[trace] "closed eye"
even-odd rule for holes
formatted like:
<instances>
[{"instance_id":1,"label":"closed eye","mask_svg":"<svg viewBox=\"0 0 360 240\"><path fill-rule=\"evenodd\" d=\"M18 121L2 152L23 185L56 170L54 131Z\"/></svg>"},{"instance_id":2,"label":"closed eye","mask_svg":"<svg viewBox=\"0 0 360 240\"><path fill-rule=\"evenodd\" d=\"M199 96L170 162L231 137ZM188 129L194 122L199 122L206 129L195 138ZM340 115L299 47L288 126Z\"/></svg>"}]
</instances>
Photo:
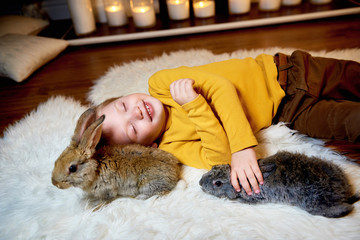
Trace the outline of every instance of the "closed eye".
<instances>
[{"instance_id":1,"label":"closed eye","mask_svg":"<svg viewBox=\"0 0 360 240\"><path fill-rule=\"evenodd\" d=\"M137 131L134 124L131 124L132 130L136 136L137 132Z\"/></svg>"},{"instance_id":2,"label":"closed eye","mask_svg":"<svg viewBox=\"0 0 360 240\"><path fill-rule=\"evenodd\" d=\"M127 110L125 103L124 102L122 103L125 113Z\"/></svg>"},{"instance_id":3,"label":"closed eye","mask_svg":"<svg viewBox=\"0 0 360 240\"><path fill-rule=\"evenodd\" d=\"M132 143L136 142L137 138L137 132L138 134L136 127L133 123L129 123L127 126L127 134L128 138Z\"/></svg>"}]
</instances>

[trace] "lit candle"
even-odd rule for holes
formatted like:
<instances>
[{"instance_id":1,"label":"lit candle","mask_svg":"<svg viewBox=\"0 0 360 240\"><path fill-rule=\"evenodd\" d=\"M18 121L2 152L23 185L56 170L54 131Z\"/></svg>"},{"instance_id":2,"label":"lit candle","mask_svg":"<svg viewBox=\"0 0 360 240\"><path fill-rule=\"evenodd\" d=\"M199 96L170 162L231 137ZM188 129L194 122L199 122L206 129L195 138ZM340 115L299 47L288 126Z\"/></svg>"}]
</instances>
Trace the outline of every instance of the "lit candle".
<instances>
[{"instance_id":1,"label":"lit candle","mask_svg":"<svg viewBox=\"0 0 360 240\"><path fill-rule=\"evenodd\" d=\"M132 7L132 14L135 25L140 28L150 27L155 25L156 21L155 12L153 6L141 6L137 7Z\"/></svg>"},{"instance_id":2,"label":"lit candle","mask_svg":"<svg viewBox=\"0 0 360 240\"><path fill-rule=\"evenodd\" d=\"M282 0L282 5L287 6L293 6L297 5L301 3L301 0Z\"/></svg>"},{"instance_id":3,"label":"lit candle","mask_svg":"<svg viewBox=\"0 0 360 240\"><path fill-rule=\"evenodd\" d=\"M229 12L232 14L239 14L246 13L250 11L251 1L252 0L230 0L228 1L229 5Z\"/></svg>"},{"instance_id":4,"label":"lit candle","mask_svg":"<svg viewBox=\"0 0 360 240\"><path fill-rule=\"evenodd\" d=\"M67 2L70 13L74 27L75 32L78 36L79 35L87 34L92 32L96 29L94 16L93 13L91 2L90 0L81 0L77 1L69 0Z\"/></svg>"},{"instance_id":5,"label":"lit candle","mask_svg":"<svg viewBox=\"0 0 360 240\"><path fill-rule=\"evenodd\" d=\"M117 5L115 6L107 6L105 11L106 11L108 22L109 26L122 26L127 24L127 18L125 10L121 5Z\"/></svg>"},{"instance_id":6,"label":"lit candle","mask_svg":"<svg viewBox=\"0 0 360 240\"><path fill-rule=\"evenodd\" d=\"M196 2L194 1L193 5L194 11L194 15L199 18L204 18L211 17L215 15L215 5L214 1L200 1Z\"/></svg>"},{"instance_id":7,"label":"lit candle","mask_svg":"<svg viewBox=\"0 0 360 240\"><path fill-rule=\"evenodd\" d=\"M189 0L168 0L167 3L168 12L170 19L175 20L183 20L189 18Z\"/></svg>"},{"instance_id":8,"label":"lit candle","mask_svg":"<svg viewBox=\"0 0 360 240\"><path fill-rule=\"evenodd\" d=\"M265 11L275 11L280 9L281 4L281 0L259 0L259 6L260 10Z\"/></svg>"}]
</instances>

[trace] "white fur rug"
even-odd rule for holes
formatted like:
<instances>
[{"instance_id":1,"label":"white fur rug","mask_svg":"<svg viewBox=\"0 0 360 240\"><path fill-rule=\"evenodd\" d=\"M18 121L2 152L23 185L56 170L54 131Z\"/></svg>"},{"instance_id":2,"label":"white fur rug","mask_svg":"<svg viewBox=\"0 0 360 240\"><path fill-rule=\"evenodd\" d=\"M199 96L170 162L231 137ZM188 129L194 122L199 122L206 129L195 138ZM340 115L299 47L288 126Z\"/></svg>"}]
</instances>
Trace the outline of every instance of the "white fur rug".
<instances>
[{"instance_id":1,"label":"white fur rug","mask_svg":"<svg viewBox=\"0 0 360 240\"><path fill-rule=\"evenodd\" d=\"M197 182L205 171L188 167L183 168L183 178L169 195L162 197L154 197L147 200L119 199L98 211L93 212L83 197L81 190L73 188L65 190L58 189L51 184L51 173L54 161L68 144L77 119L86 108L74 100L59 96L48 100L15 125L9 127L0 141L0 239L7 239L229 239L357 239L360 235L360 202L356 203L353 213L341 219L330 219L318 216L313 216L295 207L273 204L249 205L213 197L202 192ZM273 54L279 51L290 53L292 49L273 49L246 51L239 51L229 54L216 55L204 50L180 51L149 60L140 60L119 66L114 66L110 71L97 81L89 93L89 100L94 103L98 103L107 98L134 92L147 92L147 80L150 75L160 69L185 65L196 65L236 57L241 58L249 56L253 57L263 52ZM260 143L256 150L259 156L270 155L281 149L319 156L340 165L348 175L357 192L360 192L360 167L348 161L343 157L323 147L323 142L297 134L283 125L279 124L262 131L258 136ZM335 57L360 61L360 48L329 52L311 52L315 55Z\"/></svg>"}]
</instances>

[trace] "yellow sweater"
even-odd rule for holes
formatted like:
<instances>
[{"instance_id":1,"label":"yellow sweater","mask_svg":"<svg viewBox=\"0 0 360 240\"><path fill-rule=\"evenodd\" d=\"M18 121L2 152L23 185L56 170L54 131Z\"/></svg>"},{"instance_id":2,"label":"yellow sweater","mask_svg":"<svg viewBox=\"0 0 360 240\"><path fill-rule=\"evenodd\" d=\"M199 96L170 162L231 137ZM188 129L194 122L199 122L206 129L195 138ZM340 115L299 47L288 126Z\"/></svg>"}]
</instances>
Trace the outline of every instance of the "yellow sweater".
<instances>
[{"instance_id":1,"label":"yellow sweater","mask_svg":"<svg viewBox=\"0 0 360 240\"><path fill-rule=\"evenodd\" d=\"M182 67L160 71L154 74L149 80L149 91L152 96L157 98L163 103L168 114L166 129L160 141L159 148L172 153L184 164L192 167L209 169L215 164L227 164L231 162L231 154L245 148L257 145L257 141L253 134L264 128L270 126L273 118L282 99L285 95L277 81L277 70L273 60L273 56L262 54L256 58L234 59L193 67ZM190 78L195 81L194 88L200 94L196 99L182 106L178 105L171 97L169 87L172 82L182 78Z\"/></svg>"}]
</instances>

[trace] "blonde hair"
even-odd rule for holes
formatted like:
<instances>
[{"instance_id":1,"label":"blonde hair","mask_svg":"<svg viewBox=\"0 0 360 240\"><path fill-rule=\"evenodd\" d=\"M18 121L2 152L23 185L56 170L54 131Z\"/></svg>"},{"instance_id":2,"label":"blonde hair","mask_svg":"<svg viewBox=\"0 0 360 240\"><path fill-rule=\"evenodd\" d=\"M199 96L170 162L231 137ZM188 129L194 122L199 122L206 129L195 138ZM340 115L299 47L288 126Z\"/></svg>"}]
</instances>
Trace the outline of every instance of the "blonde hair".
<instances>
[{"instance_id":1,"label":"blonde hair","mask_svg":"<svg viewBox=\"0 0 360 240\"><path fill-rule=\"evenodd\" d=\"M94 109L97 115L97 117L99 117L98 115L101 110L110 103L119 98L122 97L122 96L118 97L114 97L106 100L94 107Z\"/></svg>"}]
</instances>

